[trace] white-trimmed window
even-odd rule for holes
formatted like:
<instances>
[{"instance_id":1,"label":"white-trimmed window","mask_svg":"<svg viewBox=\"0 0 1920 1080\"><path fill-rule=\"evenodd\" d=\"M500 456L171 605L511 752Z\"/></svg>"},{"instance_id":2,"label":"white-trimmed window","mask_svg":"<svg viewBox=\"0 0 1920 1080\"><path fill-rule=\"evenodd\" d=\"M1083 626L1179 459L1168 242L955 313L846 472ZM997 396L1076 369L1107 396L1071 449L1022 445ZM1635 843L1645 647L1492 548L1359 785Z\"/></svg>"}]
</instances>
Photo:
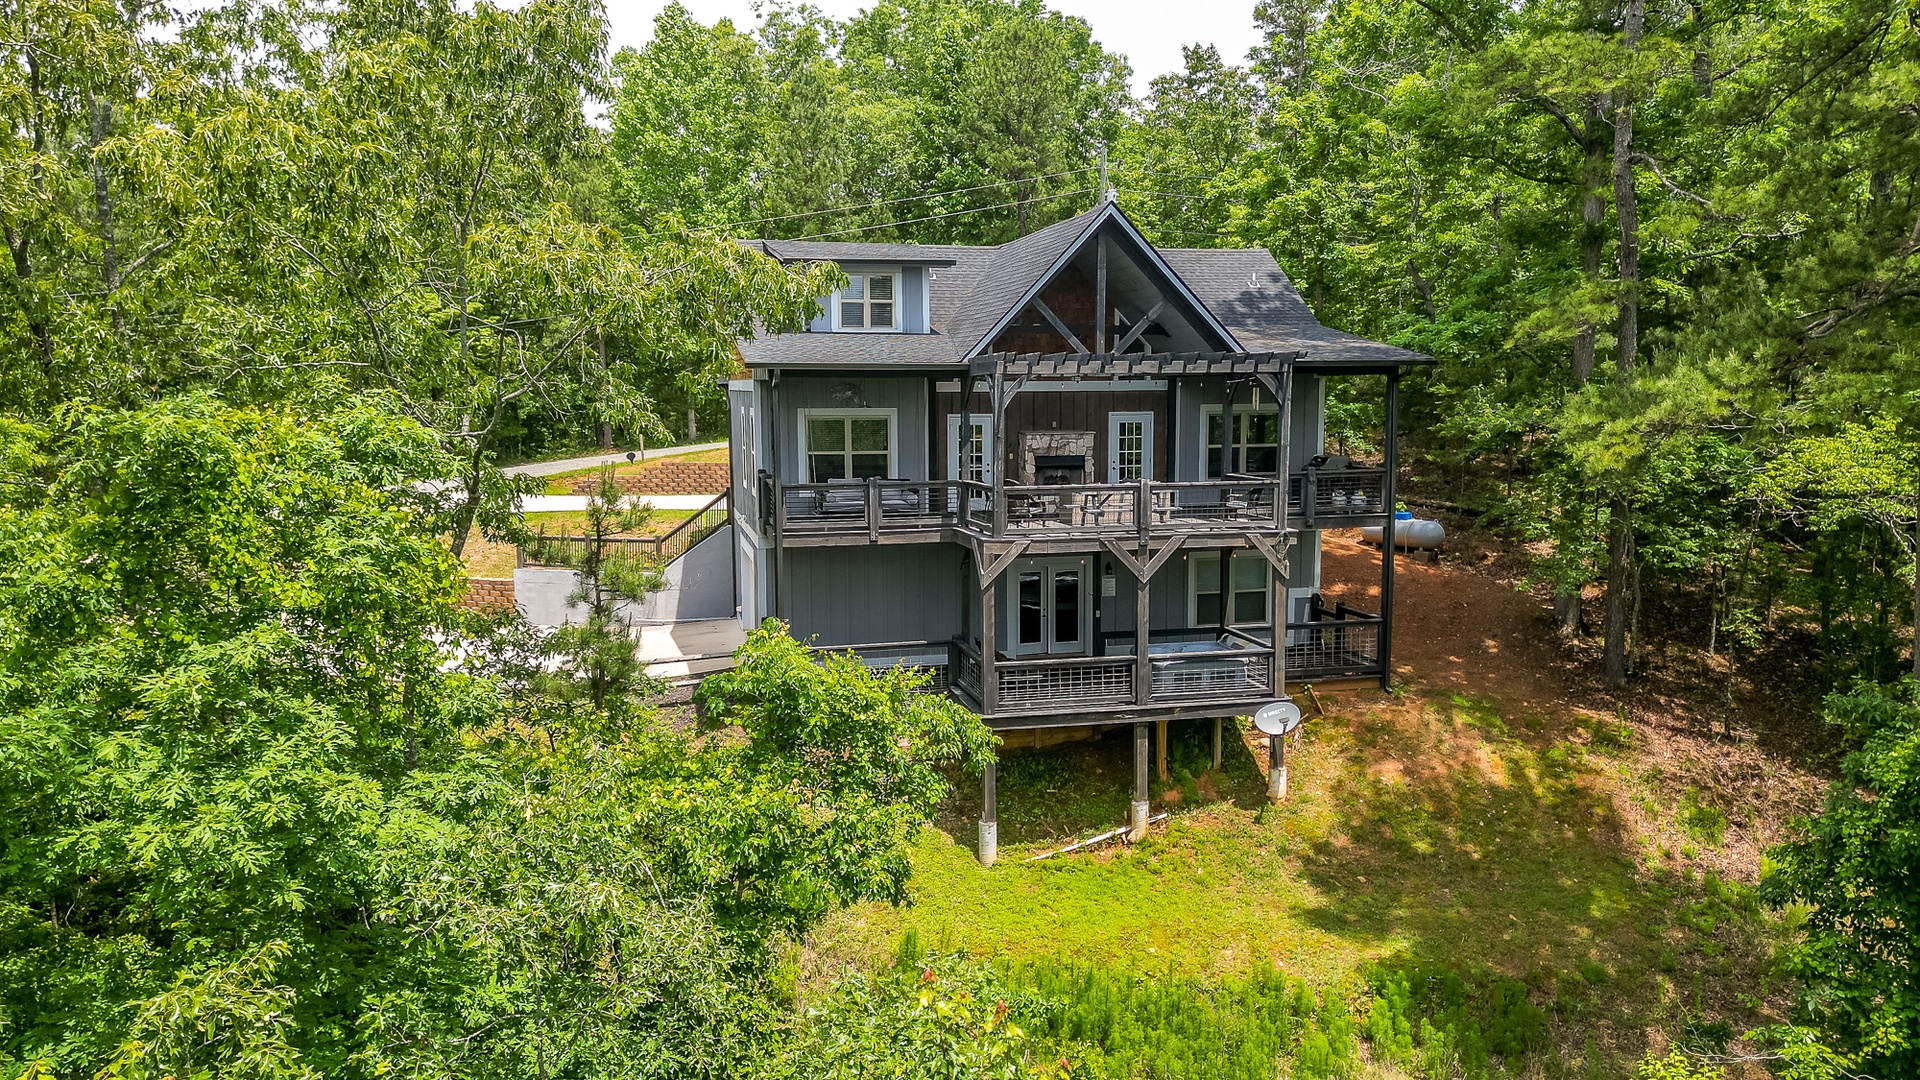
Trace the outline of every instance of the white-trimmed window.
<instances>
[{"instance_id":1,"label":"white-trimmed window","mask_svg":"<svg viewBox=\"0 0 1920 1080\"><path fill-rule=\"evenodd\" d=\"M801 410L802 453L806 466L806 482L816 484L845 479L885 478L893 475L895 413L890 409L853 409L849 410Z\"/></svg>"},{"instance_id":2,"label":"white-trimmed window","mask_svg":"<svg viewBox=\"0 0 1920 1080\"><path fill-rule=\"evenodd\" d=\"M842 331L897 331L900 325L899 290L901 276L895 269L848 271L848 283L840 290L835 299L835 326Z\"/></svg>"},{"instance_id":3,"label":"white-trimmed window","mask_svg":"<svg viewBox=\"0 0 1920 1080\"><path fill-rule=\"evenodd\" d=\"M1271 476L1277 469L1279 452L1280 416L1277 404L1235 405L1230 432L1222 406L1208 406L1205 413L1205 457L1207 478L1216 478L1231 473ZM1227 445L1229 433L1232 443L1230 452Z\"/></svg>"},{"instance_id":4,"label":"white-trimmed window","mask_svg":"<svg viewBox=\"0 0 1920 1080\"><path fill-rule=\"evenodd\" d=\"M1256 551L1193 552L1188 558L1190 581L1190 625L1196 627L1269 625L1271 620L1270 591L1272 576L1268 561ZM1223 585L1228 599L1227 619L1221 620ZM1228 559L1227 578L1223 581L1221 563L1223 556Z\"/></svg>"}]
</instances>

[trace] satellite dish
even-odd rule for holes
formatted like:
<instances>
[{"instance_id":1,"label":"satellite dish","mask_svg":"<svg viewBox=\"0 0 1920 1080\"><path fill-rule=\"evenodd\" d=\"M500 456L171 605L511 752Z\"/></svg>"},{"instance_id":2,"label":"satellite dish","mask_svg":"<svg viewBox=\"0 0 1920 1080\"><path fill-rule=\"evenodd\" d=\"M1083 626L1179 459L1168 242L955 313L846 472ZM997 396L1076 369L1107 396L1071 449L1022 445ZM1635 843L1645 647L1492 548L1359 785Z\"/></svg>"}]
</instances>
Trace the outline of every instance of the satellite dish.
<instances>
[{"instance_id":1,"label":"satellite dish","mask_svg":"<svg viewBox=\"0 0 1920 1080\"><path fill-rule=\"evenodd\" d=\"M1303 715L1298 705L1289 698L1284 697L1260 708L1253 716L1253 722L1256 729L1269 736L1284 736L1296 729L1302 721Z\"/></svg>"}]
</instances>

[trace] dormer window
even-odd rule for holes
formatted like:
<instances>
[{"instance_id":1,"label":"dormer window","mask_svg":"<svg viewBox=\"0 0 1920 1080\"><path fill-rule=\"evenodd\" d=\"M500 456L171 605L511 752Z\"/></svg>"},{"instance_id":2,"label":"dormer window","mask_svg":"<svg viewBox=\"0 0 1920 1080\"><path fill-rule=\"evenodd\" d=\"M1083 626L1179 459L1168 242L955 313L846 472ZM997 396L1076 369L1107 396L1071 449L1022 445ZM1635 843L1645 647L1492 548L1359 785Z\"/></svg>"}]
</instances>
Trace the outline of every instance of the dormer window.
<instances>
[{"instance_id":1,"label":"dormer window","mask_svg":"<svg viewBox=\"0 0 1920 1080\"><path fill-rule=\"evenodd\" d=\"M844 331L896 331L899 326L897 294L898 273L893 270L852 272L848 273L848 283L840 290L836 307L837 329Z\"/></svg>"}]
</instances>

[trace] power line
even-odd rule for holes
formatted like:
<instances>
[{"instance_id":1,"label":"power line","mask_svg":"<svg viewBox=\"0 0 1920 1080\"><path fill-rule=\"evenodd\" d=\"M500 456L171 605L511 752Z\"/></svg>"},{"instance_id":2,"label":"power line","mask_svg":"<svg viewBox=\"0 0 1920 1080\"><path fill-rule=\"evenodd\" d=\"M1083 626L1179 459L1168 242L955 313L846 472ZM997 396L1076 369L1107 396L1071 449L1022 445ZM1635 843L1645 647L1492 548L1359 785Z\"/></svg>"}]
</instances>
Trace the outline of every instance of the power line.
<instances>
[{"instance_id":1,"label":"power line","mask_svg":"<svg viewBox=\"0 0 1920 1080\"><path fill-rule=\"evenodd\" d=\"M1014 208L1022 205L1021 200L997 205L958 210L916 218L831 231L794 238L796 240L818 240L837 236L922 223L975 213ZM1095 189L1083 188L1040 197L1027 202L1036 203L1092 193Z\"/></svg>"},{"instance_id":2,"label":"power line","mask_svg":"<svg viewBox=\"0 0 1920 1080\"><path fill-rule=\"evenodd\" d=\"M1025 183L1033 183L1093 171L1098 166L1090 166L1031 178L1014 179L964 188L866 203L741 221L712 226L716 229L729 229L747 225L771 223L815 216L868 209L908 202L925 200Z\"/></svg>"}]
</instances>

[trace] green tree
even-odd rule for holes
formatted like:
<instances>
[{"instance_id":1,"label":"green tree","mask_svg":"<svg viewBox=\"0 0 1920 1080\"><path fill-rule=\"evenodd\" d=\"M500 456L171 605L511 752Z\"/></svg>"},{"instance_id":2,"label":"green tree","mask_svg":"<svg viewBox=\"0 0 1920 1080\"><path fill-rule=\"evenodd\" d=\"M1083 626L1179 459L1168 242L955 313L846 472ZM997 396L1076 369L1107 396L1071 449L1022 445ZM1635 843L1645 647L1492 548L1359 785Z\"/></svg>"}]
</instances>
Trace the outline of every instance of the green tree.
<instances>
[{"instance_id":1,"label":"green tree","mask_svg":"<svg viewBox=\"0 0 1920 1080\"><path fill-rule=\"evenodd\" d=\"M707 691L710 714L745 726L749 739L680 732L636 703L554 695L501 656L488 624L457 611L461 580L422 482L444 472L443 441L383 397L311 414L229 407L198 395L128 411L71 407L51 427L0 421L0 844L0 1069L124 1075L738 1076L763 1048L772 947L841 902L903 899L906 841L945 791L940 767L985 750L990 735L971 713L913 690L917 676L814 657L772 629L754 636L729 679Z\"/></svg>"},{"instance_id":2,"label":"green tree","mask_svg":"<svg viewBox=\"0 0 1920 1080\"><path fill-rule=\"evenodd\" d=\"M1843 761L1841 778L1830 787L1821 813L1804 823L1802 836L1771 849L1762 879L1762 895L1775 905L1807 904L1807 914L1788 964L1804 986L1803 1013L1827 1031L1863 1073L1904 1076L1920 1065L1920 777L1920 700L1912 681L1897 688L1865 684L1827 697L1826 720L1845 729L1858 746Z\"/></svg>"}]
</instances>

